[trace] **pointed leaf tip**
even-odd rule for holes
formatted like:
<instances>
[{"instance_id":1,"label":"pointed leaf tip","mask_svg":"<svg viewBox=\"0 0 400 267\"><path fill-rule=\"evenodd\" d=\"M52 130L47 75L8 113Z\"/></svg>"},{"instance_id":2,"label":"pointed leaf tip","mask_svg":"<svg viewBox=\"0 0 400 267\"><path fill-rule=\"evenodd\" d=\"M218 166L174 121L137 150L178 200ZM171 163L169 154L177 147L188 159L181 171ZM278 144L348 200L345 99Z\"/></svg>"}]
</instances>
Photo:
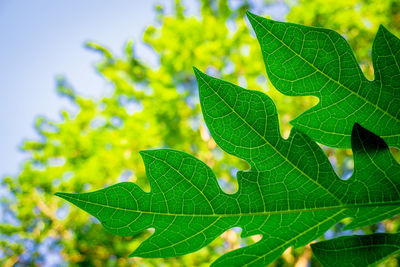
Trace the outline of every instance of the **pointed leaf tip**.
<instances>
[{"instance_id":1,"label":"pointed leaf tip","mask_svg":"<svg viewBox=\"0 0 400 267\"><path fill-rule=\"evenodd\" d=\"M203 75L205 74L199 70L199 69L194 66L193 65L193 70L196 77L197 78Z\"/></svg>"},{"instance_id":2,"label":"pointed leaf tip","mask_svg":"<svg viewBox=\"0 0 400 267\"><path fill-rule=\"evenodd\" d=\"M260 23L267 22L273 22L274 20L261 16L255 14L249 11L246 11L246 14L251 23L253 23L253 21ZM254 29L254 24L253 27Z\"/></svg>"},{"instance_id":3,"label":"pointed leaf tip","mask_svg":"<svg viewBox=\"0 0 400 267\"><path fill-rule=\"evenodd\" d=\"M254 30L255 27L254 22L257 20L258 16L250 12L251 11L246 11L246 15L251 24Z\"/></svg>"},{"instance_id":4,"label":"pointed leaf tip","mask_svg":"<svg viewBox=\"0 0 400 267\"><path fill-rule=\"evenodd\" d=\"M385 142L378 136L372 132L368 130L359 124L357 123L355 123L352 130L352 136L353 146L355 145L354 142L355 141L354 138L358 138L361 139L364 144L362 145L366 146L367 144L365 143L367 139L372 139L376 143L384 144L382 145L385 147L387 146Z\"/></svg>"},{"instance_id":5,"label":"pointed leaf tip","mask_svg":"<svg viewBox=\"0 0 400 267\"><path fill-rule=\"evenodd\" d=\"M362 129L364 128L360 125L360 124L356 122L353 126L353 132L358 132Z\"/></svg>"},{"instance_id":6,"label":"pointed leaf tip","mask_svg":"<svg viewBox=\"0 0 400 267\"><path fill-rule=\"evenodd\" d=\"M74 195L74 193L67 193L61 192L57 192L55 193L54 194L54 195L70 202L71 202L70 199L71 195Z\"/></svg>"},{"instance_id":7,"label":"pointed leaf tip","mask_svg":"<svg viewBox=\"0 0 400 267\"><path fill-rule=\"evenodd\" d=\"M264 19L264 18L253 13L249 11L246 11L246 14L250 21L251 20Z\"/></svg>"},{"instance_id":8,"label":"pointed leaf tip","mask_svg":"<svg viewBox=\"0 0 400 267\"><path fill-rule=\"evenodd\" d=\"M248 10L247 12L246 10L246 13L247 17L251 17L255 15Z\"/></svg>"},{"instance_id":9,"label":"pointed leaf tip","mask_svg":"<svg viewBox=\"0 0 400 267\"><path fill-rule=\"evenodd\" d=\"M157 152L163 150L167 150L165 149L149 149L147 150L143 150L139 151L139 153L142 158L142 159L146 166L152 158L156 156Z\"/></svg>"},{"instance_id":10,"label":"pointed leaf tip","mask_svg":"<svg viewBox=\"0 0 400 267\"><path fill-rule=\"evenodd\" d=\"M392 41L394 40L398 40L397 41L398 42L399 39L390 31L382 24L380 24L377 32L376 35L377 36L381 34L385 36L387 37L385 38L393 38L393 39L391 42L389 40L391 46L395 46L394 43L395 41ZM375 39L374 44L376 41ZM382 52L381 50L380 52Z\"/></svg>"},{"instance_id":11,"label":"pointed leaf tip","mask_svg":"<svg viewBox=\"0 0 400 267\"><path fill-rule=\"evenodd\" d=\"M139 154L141 157L143 162L146 163L146 157L148 154L148 150L141 150L140 149Z\"/></svg>"},{"instance_id":12,"label":"pointed leaf tip","mask_svg":"<svg viewBox=\"0 0 400 267\"><path fill-rule=\"evenodd\" d=\"M210 76L205 73L204 73L195 67L193 67L197 82L198 82L198 89L200 93L201 89L201 83L203 83L205 79L210 78L214 78Z\"/></svg>"},{"instance_id":13,"label":"pointed leaf tip","mask_svg":"<svg viewBox=\"0 0 400 267\"><path fill-rule=\"evenodd\" d=\"M147 154L149 150L140 150L139 153L142 157Z\"/></svg>"},{"instance_id":14,"label":"pointed leaf tip","mask_svg":"<svg viewBox=\"0 0 400 267\"><path fill-rule=\"evenodd\" d=\"M61 192L58 192L54 193L54 195L60 197L60 198L64 198L65 200L65 197L69 197L68 196L76 194L77 193L69 193Z\"/></svg>"},{"instance_id":15,"label":"pointed leaf tip","mask_svg":"<svg viewBox=\"0 0 400 267\"><path fill-rule=\"evenodd\" d=\"M388 32L387 28L382 24L380 24L378 30L378 32L383 31L384 32Z\"/></svg>"},{"instance_id":16,"label":"pointed leaf tip","mask_svg":"<svg viewBox=\"0 0 400 267\"><path fill-rule=\"evenodd\" d=\"M55 193L54 194L54 195L60 197L61 198L65 198L63 196L67 193L57 192Z\"/></svg>"}]
</instances>

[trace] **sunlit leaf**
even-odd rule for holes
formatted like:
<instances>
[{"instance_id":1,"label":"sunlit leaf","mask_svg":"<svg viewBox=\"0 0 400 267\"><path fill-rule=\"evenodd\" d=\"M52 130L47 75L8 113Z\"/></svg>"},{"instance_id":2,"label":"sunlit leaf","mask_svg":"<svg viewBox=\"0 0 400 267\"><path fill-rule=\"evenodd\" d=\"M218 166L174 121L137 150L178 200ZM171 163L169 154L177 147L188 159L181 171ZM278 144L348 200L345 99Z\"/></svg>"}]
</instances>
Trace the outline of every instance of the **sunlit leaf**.
<instances>
[{"instance_id":1,"label":"sunlit leaf","mask_svg":"<svg viewBox=\"0 0 400 267\"><path fill-rule=\"evenodd\" d=\"M345 182L337 177L328 159L318 145L298 131L293 130L288 140L283 139L279 133L276 109L271 99L261 92L246 90L238 86L208 76L195 69L199 85L200 99L205 120L212 135L222 149L247 161L251 165L251 170L238 172L239 191L231 195L222 191L212 170L205 164L191 155L171 149L141 151L150 185L150 192L146 192L134 183L121 183L95 192L78 194L62 193L58 195L98 218L107 230L117 235L130 236L149 228L155 228L154 234L140 245L131 255L149 258L179 256L198 250L232 227L242 227L242 237L259 234L263 236L259 242L227 253L214 262L214 266L264 266L280 256L288 246L298 247L309 243L345 217L354 217L353 225L358 226L370 224L400 213L400 167L393 157L383 140L356 124L353 130L352 139L355 167L353 176Z\"/></svg>"},{"instance_id":2,"label":"sunlit leaf","mask_svg":"<svg viewBox=\"0 0 400 267\"><path fill-rule=\"evenodd\" d=\"M314 96L319 98L319 103L296 118L291 123L314 140L328 146L343 148L350 148L350 140L352 128L355 122L367 129L382 137L391 146L400 147L400 40L381 25L375 39L372 50L372 56L375 73L375 81L369 81L363 74L355 57L345 38L336 32L331 30L275 21L257 16L248 12L248 17L259 40L268 76L274 86L282 93L293 96Z\"/></svg>"}]
</instances>

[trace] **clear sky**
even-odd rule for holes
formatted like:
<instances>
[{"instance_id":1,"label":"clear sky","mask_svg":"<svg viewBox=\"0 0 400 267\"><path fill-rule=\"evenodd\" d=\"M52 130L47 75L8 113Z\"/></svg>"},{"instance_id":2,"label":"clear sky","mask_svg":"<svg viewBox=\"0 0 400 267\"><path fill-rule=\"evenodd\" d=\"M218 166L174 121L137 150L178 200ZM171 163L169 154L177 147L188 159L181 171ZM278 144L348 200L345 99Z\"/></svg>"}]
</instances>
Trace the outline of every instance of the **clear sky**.
<instances>
[{"instance_id":1,"label":"clear sky","mask_svg":"<svg viewBox=\"0 0 400 267\"><path fill-rule=\"evenodd\" d=\"M7 0L0 0L0 155L0 177L6 174L17 174L23 159L29 156L19 151L18 147L24 139L37 138L33 125L35 118L39 115L44 115L52 119L60 119L59 112L61 108L69 106L68 100L58 96L55 90L55 75L64 75L77 91L85 95L98 96L105 90L106 83L96 73L92 63L99 59L99 55L83 47L85 41L95 41L109 48L115 54L122 54L123 45L129 39L140 41L143 31L147 25L155 21L154 10L155 0L138 1L126 0L113 1L103 0L65 0L61 1L41 0L21 0L17 1ZM142 55L150 54L142 44L139 48Z\"/></svg>"}]
</instances>

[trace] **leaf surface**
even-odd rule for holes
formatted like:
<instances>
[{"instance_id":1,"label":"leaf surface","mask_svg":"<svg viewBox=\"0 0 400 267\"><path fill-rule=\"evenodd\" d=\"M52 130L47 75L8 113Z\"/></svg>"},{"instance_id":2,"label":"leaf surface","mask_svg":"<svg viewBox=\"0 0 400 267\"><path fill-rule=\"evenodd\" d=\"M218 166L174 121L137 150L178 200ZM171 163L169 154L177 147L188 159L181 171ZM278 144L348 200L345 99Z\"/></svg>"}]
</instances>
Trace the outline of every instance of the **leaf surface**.
<instances>
[{"instance_id":1,"label":"leaf surface","mask_svg":"<svg viewBox=\"0 0 400 267\"><path fill-rule=\"evenodd\" d=\"M369 81L362 72L352 50L347 42L340 34L331 30L288 23L279 22L257 16L249 12L247 14L259 41L269 79L276 88L284 94L292 96L314 96L319 98L319 103L290 122L314 140L328 146L342 148L350 148L352 127L356 123L383 138L389 146L400 147L400 40L381 25L378 31L372 49L372 56L375 73L375 81Z\"/></svg>"},{"instance_id":2,"label":"leaf surface","mask_svg":"<svg viewBox=\"0 0 400 267\"><path fill-rule=\"evenodd\" d=\"M345 267L358 266L374 266L390 256L400 252L400 234L387 234L380 233L378 234L345 236L326 241L319 242L311 245L314 256L325 266L330 267L341 266Z\"/></svg>"},{"instance_id":3,"label":"leaf surface","mask_svg":"<svg viewBox=\"0 0 400 267\"><path fill-rule=\"evenodd\" d=\"M400 167L391 154L383 140L358 125L354 127L352 139L355 162L355 172L346 182L338 178L323 151L305 135L294 129L287 141L280 136L276 109L271 99L261 92L247 90L233 84L213 78L195 70L199 85L200 99L205 121L214 139L225 151L245 160L250 164L251 170L238 172L238 192L229 195L220 188L213 172L205 163L186 153L170 149L150 150L141 152L151 188L151 192L145 192L134 183L120 183L95 192L78 194L62 193L58 195L98 218L107 230L118 235L131 236L149 228L155 228L153 235L140 245L131 255L141 257L173 257L193 252L205 246L229 228L242 227L242 237L262 234L260 242L227 253L215 261L214 266L264 266L280 256L287 247L305 245L319 236L344 217L354 217L353 223L354 227L373 223L400 213Z\"/></svg>"}]
</instances>

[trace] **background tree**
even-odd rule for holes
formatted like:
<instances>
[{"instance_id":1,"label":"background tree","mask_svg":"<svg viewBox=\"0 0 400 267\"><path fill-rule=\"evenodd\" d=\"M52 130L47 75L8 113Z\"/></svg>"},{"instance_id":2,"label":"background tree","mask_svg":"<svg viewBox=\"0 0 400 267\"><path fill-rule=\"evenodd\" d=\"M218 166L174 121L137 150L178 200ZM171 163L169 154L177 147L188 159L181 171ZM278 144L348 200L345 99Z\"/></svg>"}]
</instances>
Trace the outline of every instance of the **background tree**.
<instances>
[{"instance_id":1,"label":"background tree","mask_svg":"<svg viewBox=\"0 0 400 267\"><path fill-rule=\"evenodd\" d=\"M99 73L113 88L113 92L99 100L84 97L75 93L64 77L57 80L57 89L61 96L68 97L77 108L74 112L62 110L62 121L57 122L41 117L34 123L40 139L26 141L21 149L31 153L30 159L26 161L20 174L15 177L4 177L3 182L13 196L2 200L13 220L0 226L2 237L0 247L7 256L0 263L10 266L14 263L36 266L42 263L50 248L61 254L63 258L70 266L128 266L141 263L145 266L155 266L162 263L168 266L208 266L223 250L237 248L241 242L250 243L257 241L257 237L240 240L235 230L229 230L209 246L195 253L178 258L152 259L126 258L152 231L148 231L135 237L118 237L107 233L95 219L52 195L56 192L80 192L98 189L122 181L136 182L145 189L149 189L142 161L137 151L150 148L167 147L182 150L194 155L212 167L224 189L229 192L235 191L236 183L234 176L237 168L246 169L246 163L223 152L211 138L201 116L197 93L197 86L192 69L194 65L208 73L250 89L266 91L276 102L283 135L287 137L291 127L288 122L307 108L316 103L316 99L309 97L288 97L281 94L267 82L259 46L248 26L244 14L248 8L260 14L264 7L275 2L258 5L245 1L234 7L223 0L216 1L202 0L200 17L187 16L184 5L175 0L174 14L166 15L162 6L155 7L159 18L155 26L149 26L144 33L143 41L151 47L157 57L158 67L151 67L135 54L133 42L127 42L123 57L116 57L104 47L94 43L88 43L87 47L101 54L103 59L96 66ZM290 11L287 17L289 21L309 25L321 26L334 29L347 37L368 77L373 77L369 54L376 28L382 23L395 33L399 34L400 7L396 1L337 1L333 2L316 0L289 3ZM352 162L349 151L325 149L340 175L347 175L351 172ZM278 266L300 264L309 261L311 256L309 248L295 250L289 250L273 264ZM384 224L388 231L397 231L399 220L388 220ZM363 229L372 232L376 230L377 226Z\"/></svg>"}]
</instances>

